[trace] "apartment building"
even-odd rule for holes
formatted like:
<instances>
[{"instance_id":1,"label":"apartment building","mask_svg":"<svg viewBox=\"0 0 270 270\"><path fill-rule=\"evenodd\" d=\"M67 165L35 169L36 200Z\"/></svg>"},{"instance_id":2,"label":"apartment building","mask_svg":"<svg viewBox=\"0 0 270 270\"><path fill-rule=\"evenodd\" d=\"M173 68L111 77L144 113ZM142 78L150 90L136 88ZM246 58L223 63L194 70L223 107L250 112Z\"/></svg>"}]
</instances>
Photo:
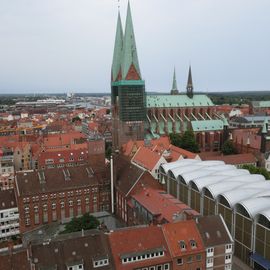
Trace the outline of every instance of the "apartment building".
<instances>
[{"instance_id":1,"label":"apartment building","mask_svg":"<svg viewBox=\"0 0 270 270\"><path fill-rule=\"evenodd\" d=\"M8 239L19 234L20 233L19 226L19 214L14 191L15 190L12 189L8 190L4 190L0 191L0 241L3 240Z\"/></svg>"}]
</instances>

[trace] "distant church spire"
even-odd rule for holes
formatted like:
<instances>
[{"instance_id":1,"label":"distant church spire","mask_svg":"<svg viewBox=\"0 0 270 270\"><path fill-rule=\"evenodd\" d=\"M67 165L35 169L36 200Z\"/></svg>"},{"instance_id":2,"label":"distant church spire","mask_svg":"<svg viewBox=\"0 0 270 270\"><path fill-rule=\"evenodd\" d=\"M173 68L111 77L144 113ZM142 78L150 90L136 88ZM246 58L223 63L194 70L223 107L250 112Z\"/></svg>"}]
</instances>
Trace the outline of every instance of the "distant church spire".
<instances>
[{"instance_id":1,"label":"distant church spire","mask_svg":"<svg viewBox=\"0 0 270 270\"><path fill-rule=\"evenodd\" d=\"M191 98L193 97L193 84L192 77L191 66L189 66L189 70L188 77L187 86L186 88L188 97Z\"/></svg>"},{"instance_id":2,"label":"distant church spire","mask_svg":"<svg viewBox=\"0 0 270 270\"><path fill-rule=\"evenodd\" d=\"M177 87L176 72L174 67L173 80L171 92L171 95L175 95L179 94L178 87Z\"/></svg>"},{"instance_id":3,"label":"distant church spire","mask_svg":"<svg viewBox=\"0 0 270 270\"><path fill-rule=\"evenodd\" d=\"M120 13L118 10L118 16L116 33L115 40L113 58L111 74L112 78L111 77L112 81L115 81L119 79L121 69L121 65L123 46L123 31Z\"/></svg>"},{"instance_id":4,"label":"distant church spire","mask_svg":"<svg viewBox=\"0 0 270 270\"><path fill-rule=\"evenodd\" d=\"M130 4L128 1L128 5L126 21L124 38L123 45L122 64L121 62L122 74L122 79L125 80L141 80L141 76L138 58L134 32L132 18Z\"/></svg>"}]
</instances>

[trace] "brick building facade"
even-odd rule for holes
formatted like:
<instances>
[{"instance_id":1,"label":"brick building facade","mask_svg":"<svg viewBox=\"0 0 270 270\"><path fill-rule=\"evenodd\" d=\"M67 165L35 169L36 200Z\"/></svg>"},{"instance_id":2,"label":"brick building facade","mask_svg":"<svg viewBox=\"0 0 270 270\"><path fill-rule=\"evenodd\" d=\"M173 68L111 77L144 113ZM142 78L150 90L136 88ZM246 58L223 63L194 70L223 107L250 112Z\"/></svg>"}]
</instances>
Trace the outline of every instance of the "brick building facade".
<instances>
[{"instance_id":1,"label":"brick building facade","mask_svg":"<svg viewBox=\"0 0 270 270\"><path fill-rule=\"evenodd\" d=\"M34 229L39 226L53 222L65 222L74 217L82 215L88 212L94 212L108 210L110 209L110 178L104 169L94 169L88 165L62 169L52 169L18 173L15 181L16 189L16 195L20 217L20 228L22 233Z\"/></svg>"}]
</instances>

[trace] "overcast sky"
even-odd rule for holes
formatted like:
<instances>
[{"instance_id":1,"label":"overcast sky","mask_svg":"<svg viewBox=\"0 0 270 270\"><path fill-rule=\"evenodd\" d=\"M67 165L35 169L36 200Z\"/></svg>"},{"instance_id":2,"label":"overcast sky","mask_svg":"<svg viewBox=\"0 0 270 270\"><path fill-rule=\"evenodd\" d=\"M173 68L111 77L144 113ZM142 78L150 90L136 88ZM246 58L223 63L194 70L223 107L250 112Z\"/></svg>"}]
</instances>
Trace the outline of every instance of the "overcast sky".
<instances>
[{"instance_id":1,"label":"overcast sky","mask_svg":"<svg viewBox=\"0 0 270 270\"><path fill-rule=\"evenodd\" d=\"M131 5L138 52L142 75L146 82L146 91L170 91L172 82L173 68L176 67L178 86L180 91L185 89L189 63L192 67L195 91L223 91L270 90L270 0L131 0ZM110 92L110 73L117 16L118 0L0 0L0 93L11 93L66 92L70 91L81 92ZM121 0L121 13L123 24L126 16L127 0Z\"/></svg>"}]
</instances>

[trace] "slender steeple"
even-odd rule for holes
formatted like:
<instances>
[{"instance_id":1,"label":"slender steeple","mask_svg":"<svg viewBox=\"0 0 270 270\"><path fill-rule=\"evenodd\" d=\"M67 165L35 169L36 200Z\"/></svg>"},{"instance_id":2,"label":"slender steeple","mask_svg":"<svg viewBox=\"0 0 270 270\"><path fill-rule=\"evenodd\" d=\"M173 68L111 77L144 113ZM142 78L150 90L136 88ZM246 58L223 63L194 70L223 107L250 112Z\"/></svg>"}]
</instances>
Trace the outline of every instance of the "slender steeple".
<instances>
[{"instance_id":1,"label":"slender steeple","mask_svg":"<svg viewBox=\"0 0 270 270\"><path fill-rule=\"evenodd\" d=\"M121 21L120 12L118 12L118 16L116 34L115 38L114 51L113 58L112 67L111 71L112 81L115 81L122 78L119 78L119 76L121 76L120 70L121 72L121 65L123 46L123 30Z\"/></svg>"},{"instance_id":2,"label":"slender steeple","mask_svg":"<svg viewBox=\"0 0 270 270\"><path fill-rule=\"evenodd\" d=\"M193 86L192 77L191 66L189 66L189 70L188 77L187 86L186 88L188 97L191 98L193 97Z\"/></svg>"},{"instance_id":3,"label":"slender steeple","mask_svg":"<svg viewBox=\"0 0 270 270\"><path fill-rule=\"evenodd\" d=\"M174 67L173 80L173 82L171 91L171 95L175 95L179 94L178 87L177 87L176 72Z\"/></svg>"},{"instance_id":4,"label":"slender steeple","mask_svg":"<svg viewBox=\"0 0 270 270\"><path fill-rule=\"evenodd\" d=\"M141 80L141 77L137 52L135 38L133 26L131 11L130 7L130 3L128 1L128 6L127 13L125 31L123 44L122 65L121 63L122 75L122 79L125 80Z\"/></svg>"}]
</instances>

